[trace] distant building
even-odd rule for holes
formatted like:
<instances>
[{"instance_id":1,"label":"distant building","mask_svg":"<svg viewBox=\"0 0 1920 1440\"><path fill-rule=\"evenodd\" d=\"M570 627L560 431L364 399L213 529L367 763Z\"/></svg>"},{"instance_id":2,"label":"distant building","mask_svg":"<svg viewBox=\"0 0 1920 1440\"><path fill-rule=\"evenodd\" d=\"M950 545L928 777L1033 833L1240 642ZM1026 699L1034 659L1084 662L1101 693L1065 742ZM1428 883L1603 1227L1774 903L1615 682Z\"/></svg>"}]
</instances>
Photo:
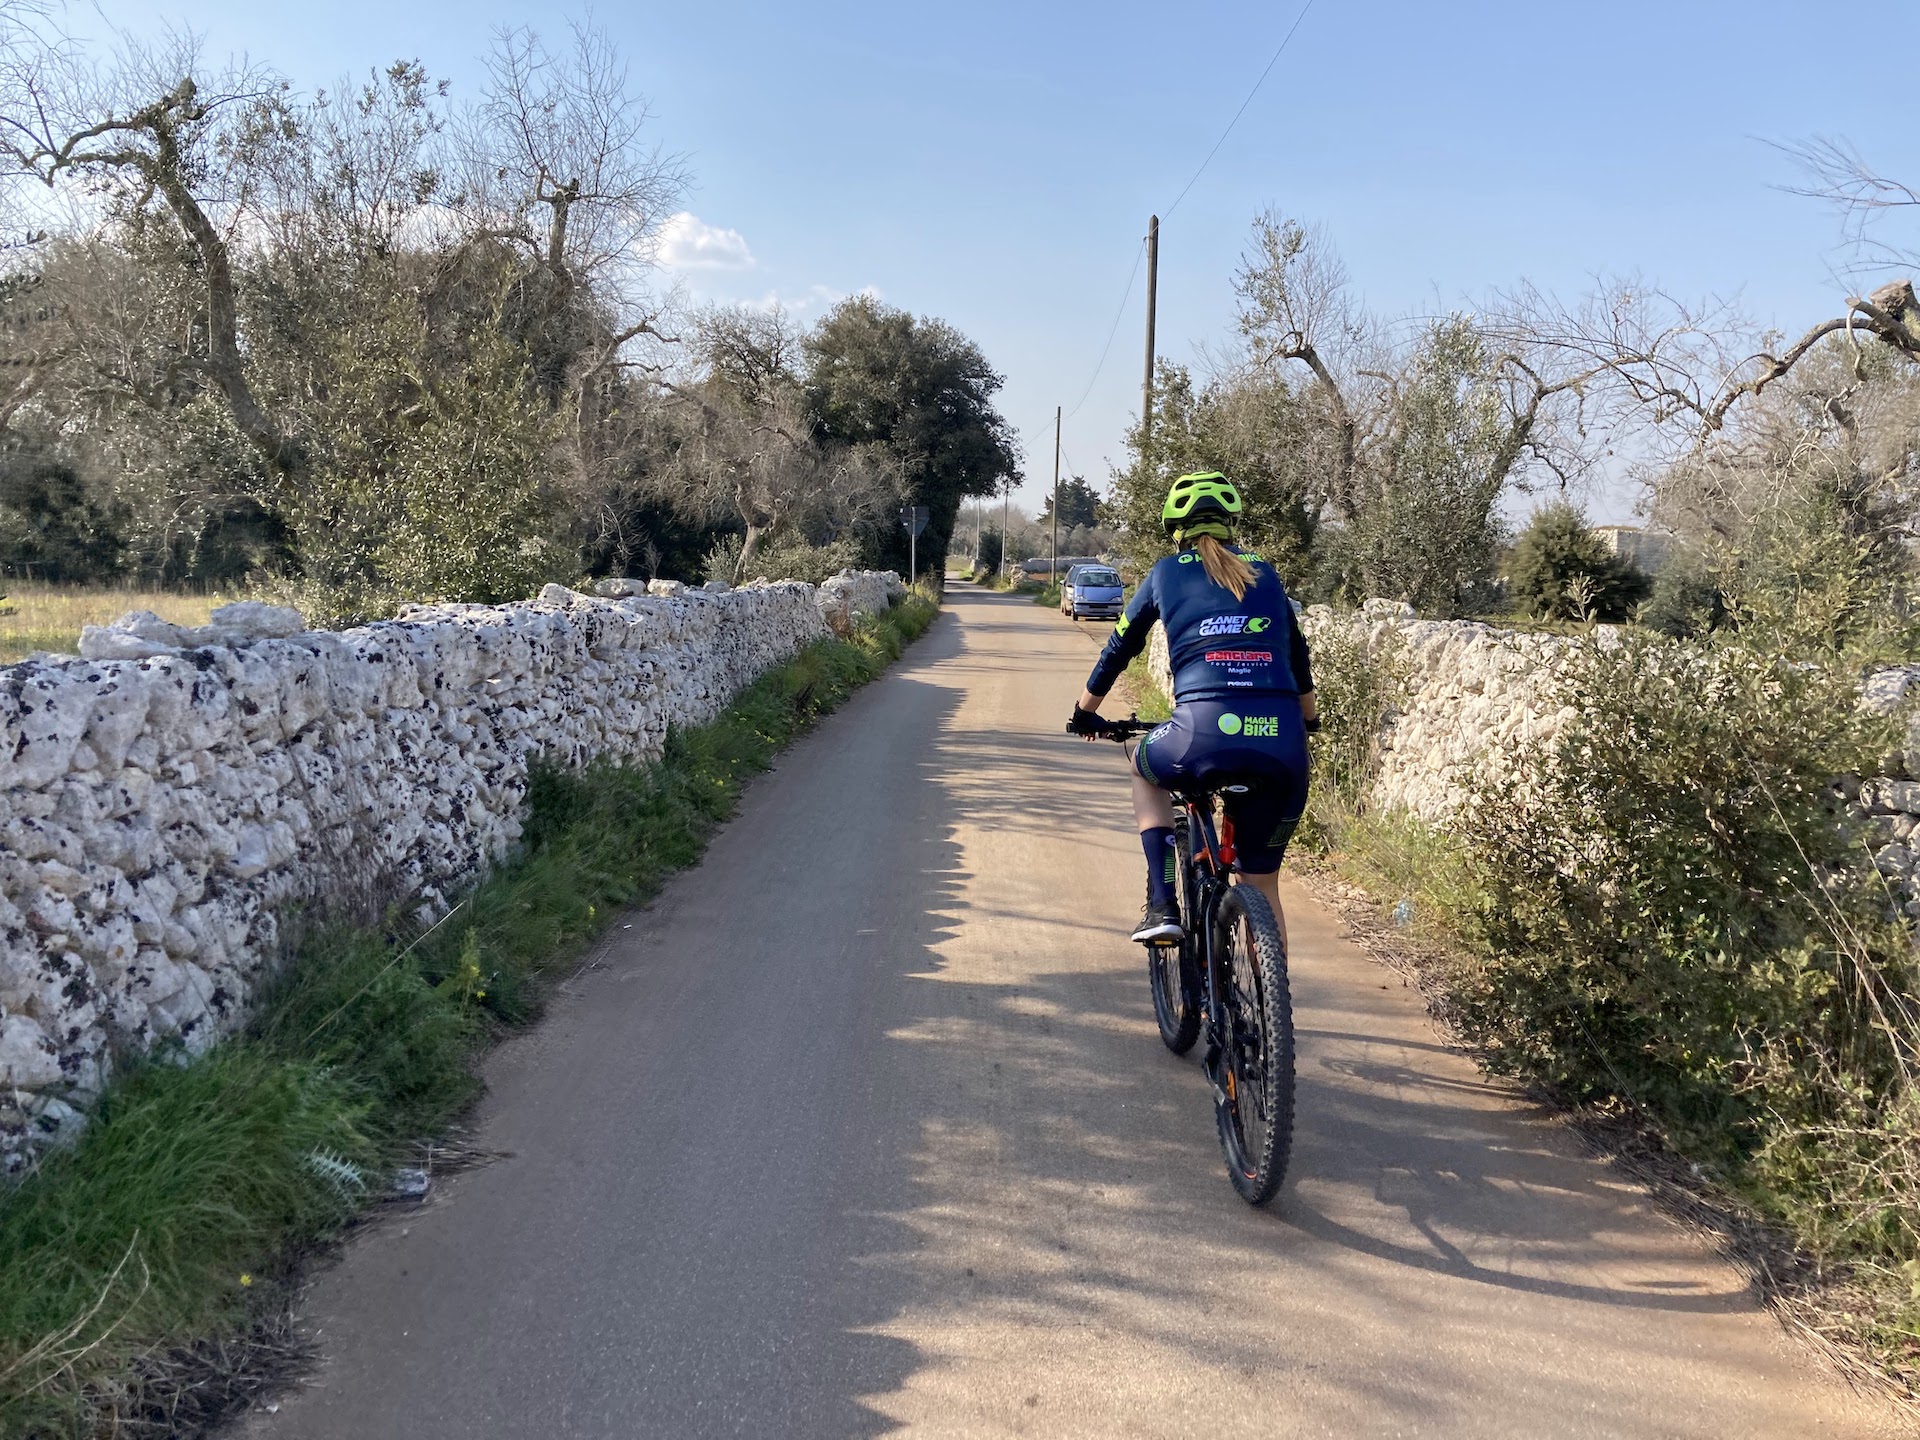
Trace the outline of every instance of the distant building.
<instances>
[{"instance_id":1,"label":"distant building","mask_svg":"<svg viewBox=\"0 0 1920 1440\"><path fill-rule=\"evenodd\" d=\"M1612 553L1650 576L1665 566L1675 539L1668 533L1635 526L1612 525L1594 527L1594 533L1607 544Z\"/></svg>"}]
</instances>

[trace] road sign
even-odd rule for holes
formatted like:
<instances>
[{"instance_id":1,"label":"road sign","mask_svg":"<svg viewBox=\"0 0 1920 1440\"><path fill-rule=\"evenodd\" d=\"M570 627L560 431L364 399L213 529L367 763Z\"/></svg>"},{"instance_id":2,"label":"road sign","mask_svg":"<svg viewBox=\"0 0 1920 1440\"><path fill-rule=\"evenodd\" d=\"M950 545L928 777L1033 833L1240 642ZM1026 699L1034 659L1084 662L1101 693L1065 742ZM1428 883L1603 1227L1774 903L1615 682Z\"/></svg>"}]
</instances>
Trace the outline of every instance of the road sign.
<instances>
[{"instance_id":1,"label":"road sign","mask_svg":"<svg viewBox=\"0 0 1920 1440\"><path fill-rule=\"evenodd\" d=\"M907 506L900 509L900 519L903 527L910 529L910 551L909 584L917 579L917 537L925 529L930 517L930 510L924 506Z\"/></svg>"}]
</instances>

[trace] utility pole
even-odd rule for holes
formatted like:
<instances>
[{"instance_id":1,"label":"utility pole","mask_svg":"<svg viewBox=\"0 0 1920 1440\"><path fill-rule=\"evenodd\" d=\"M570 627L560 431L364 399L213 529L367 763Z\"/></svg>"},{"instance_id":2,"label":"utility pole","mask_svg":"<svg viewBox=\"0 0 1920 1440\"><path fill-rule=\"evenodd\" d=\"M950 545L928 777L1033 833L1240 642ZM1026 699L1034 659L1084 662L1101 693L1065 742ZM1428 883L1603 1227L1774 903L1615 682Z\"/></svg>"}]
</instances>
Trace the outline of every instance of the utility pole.
<instances>
[{"instance_id":1,"label":"utility pole","mask_svg":"<svg viewBox=\"0 0 1920 1440\"><path fill-rule=\"evenodd\" d=\"M1058 556L1059 502L1059 474L1061 443L1061 406L1056 406L1056 440L1054 456L1053 494L1052 509L1052 558L1050 562L1050 577L1054 583L1058 584L1057 564Z\"/></svg>"},{"instance_id":2,"label":"utility pole","mask_svg":"<svg viewBox=\"0 0 1920 1440\"><path fill-rule=\"evenodd\" d=\"M1151 215L1147 239L1147 288L1145 354L1141 431L1143 453L1151 441L1153 391L1155 356L1155 331L1157 300L1158 218Z\"/></svg>"},{"instance_id":3,"label":"utility pole","mask_svg":"<svg viewBox=\"0 0 1920 1440\"><path fill-rule=\"evenodd\" d=\"M1003 483L1003 521L1001 535L1001 553L999 570L1002 580L1007 577L1008 528L1010 519L1010 503L1011 481Z\"/></svg>"}]
</instances>

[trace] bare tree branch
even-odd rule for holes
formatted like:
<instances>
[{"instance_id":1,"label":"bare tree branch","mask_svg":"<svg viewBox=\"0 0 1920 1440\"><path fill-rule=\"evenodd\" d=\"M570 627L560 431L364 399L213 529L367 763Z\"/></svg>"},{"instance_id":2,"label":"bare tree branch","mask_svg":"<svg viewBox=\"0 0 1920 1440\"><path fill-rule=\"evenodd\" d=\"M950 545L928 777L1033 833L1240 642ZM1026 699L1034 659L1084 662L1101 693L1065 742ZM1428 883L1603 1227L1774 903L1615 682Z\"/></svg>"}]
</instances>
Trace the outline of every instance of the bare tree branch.
<instances>
[{"instance_id":1,"label":"bare tree branch","mask_svg":"<svg viewBox=\"0 0 1920 1440\"><path fill-rule=\"evenodd\" d=\"M1332 414L1337 437L1334 473L1329 478L1329 492L1341 509L1351 512L1357 426L1344 391L1321 347L1350 338L1353 327L1345 295L1346 271L1327 251L1324 237L1270 210L1255 219L1255 249L1244 257L1233 284L1241 302L1240 330L1250 344L1256 365L1292 360L1304 364L1313 375Z\"/></svg>"}]
</instances>

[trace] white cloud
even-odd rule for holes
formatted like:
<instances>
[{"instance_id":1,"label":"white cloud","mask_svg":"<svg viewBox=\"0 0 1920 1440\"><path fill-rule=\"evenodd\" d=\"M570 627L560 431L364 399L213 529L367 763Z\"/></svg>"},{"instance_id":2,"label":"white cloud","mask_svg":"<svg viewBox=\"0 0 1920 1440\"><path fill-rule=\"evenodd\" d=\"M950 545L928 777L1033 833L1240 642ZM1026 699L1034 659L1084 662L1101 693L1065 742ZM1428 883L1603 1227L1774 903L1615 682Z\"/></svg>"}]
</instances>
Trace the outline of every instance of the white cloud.
<instances>
[{"instance_id":1,"label":"white cloud","mask_svg":"<svg viewBox=\"0 0 1920 1440\"><path fill-rule=\"evenodd\" d=\"M737 230L709 225L691 213L682 211L673 215L663 224L658 239L658 259L665 268L679 270L752 268L755 262L744 236Z\"/></svg>"},{"instance_id":2,"label":"white cloud","mask_svg":"<svg viewBox=\"0 0 1920 1440\"><path fill-rule=\"evenodd\" d=\"M770 290L757 299L746 299L736 302L750 309L769 311L779 308L792 315L803 316L810 311L826 311L849 297L848 292L816 283L800 294L783 294L776 290ZM868 285L853 293L877 300L883 297L876 286Z\"/></svg>"}]
</instances>

